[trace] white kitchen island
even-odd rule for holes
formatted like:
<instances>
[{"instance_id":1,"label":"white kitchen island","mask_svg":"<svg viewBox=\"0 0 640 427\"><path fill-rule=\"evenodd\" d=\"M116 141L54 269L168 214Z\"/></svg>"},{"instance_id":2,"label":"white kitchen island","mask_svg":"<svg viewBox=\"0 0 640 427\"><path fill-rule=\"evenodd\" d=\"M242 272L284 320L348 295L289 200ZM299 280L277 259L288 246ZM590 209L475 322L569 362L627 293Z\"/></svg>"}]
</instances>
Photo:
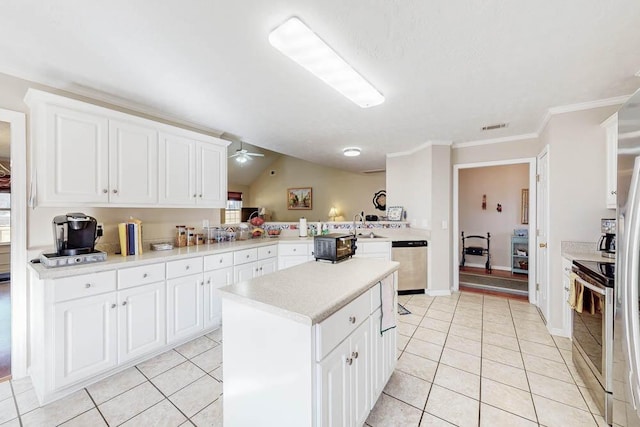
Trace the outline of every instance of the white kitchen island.
<instances>
[{"instance_id":1,"label":"white kitchen island","mask_svg":"<svg viewBox=\"0 0 640 427\"><path fill-rule=\"evenodd\" d=\"M244 282L221 288L223 320L224 427L257 425L266 426L362 426L396 366L396 329L391 329L381 334L381 291L388 288L393 299L390 314L395 317L398 263L371 259L352 259L335 264L313 261Z\"/></svg>"}]
</instances>

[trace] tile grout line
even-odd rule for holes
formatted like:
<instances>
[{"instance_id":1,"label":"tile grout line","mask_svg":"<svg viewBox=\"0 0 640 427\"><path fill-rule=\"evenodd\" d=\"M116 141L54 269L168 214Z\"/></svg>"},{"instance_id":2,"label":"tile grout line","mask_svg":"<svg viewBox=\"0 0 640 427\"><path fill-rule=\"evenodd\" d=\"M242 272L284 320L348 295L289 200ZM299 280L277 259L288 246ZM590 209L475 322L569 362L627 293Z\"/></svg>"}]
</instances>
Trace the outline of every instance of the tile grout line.
<instances>
[{"instance_id":1,"label":"tile grout line","mask_svg":"<svg viewBox=\"0 0 640 427\"><path fill-rule=\"evenodd\" d=\"M86 387L84 389L94 405L94 407L97 411L98 413L105 423L105 425L109 426L109 424L106 419L104 415L100 410L98 406L93 397L89 391ZM89 410L82 413L71 419L73 419L85 413L91 411ZM69 421L71 420L66 420Z\"/></svg>"},{"instance_id":2,"label":"tile grout line","mask_svg":"<svg viewBox=\"0 0 640 427\"><path fill-rule=\"evenodd\" d=\"M179 408L175 405L173 401L170 400L168 396L167 396L148 378L146 376L136 365L136 369L146 378L148 383L153 387L174 407L186 418L186 420L190 422L190 418ZM162 400L159 401L149 407L125 421L126 422L132 419L146 411L151 408L162 402ZM191 361L188 358L187 361ZM174 394L178 392L178 389ZM193 383L192 381L189 385ZM165 371L166 372L169 370Z\"/></svg>"},{"instance_id":3,"label":"tile grout line","mask_svg":"<svg viewBox=\"0 0 640 427\"><path fill-rule=\"evenodd\" d=\"M20 413L17 403L17 400L15 392L12 381L10 379L9 381L9 388L10 386L13 401L16 412L16 418L6 421L8 422L13 420L17 418L19 423L21 427L23 426L23 424Z\"/></svg>"}]
</instances>

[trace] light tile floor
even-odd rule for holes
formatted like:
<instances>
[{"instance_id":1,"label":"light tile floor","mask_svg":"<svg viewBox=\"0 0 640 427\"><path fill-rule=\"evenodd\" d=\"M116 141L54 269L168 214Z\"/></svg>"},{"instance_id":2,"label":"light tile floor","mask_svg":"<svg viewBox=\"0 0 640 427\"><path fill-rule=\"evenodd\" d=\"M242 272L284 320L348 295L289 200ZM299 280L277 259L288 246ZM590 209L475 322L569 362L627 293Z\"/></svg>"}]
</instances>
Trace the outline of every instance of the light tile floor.
<instances>
[{"instance_id":1,"label":"light tile floor","mask_svg":"<svg viewBox=\"0 0 640 427\"><path fill-rule=\"evenodd\" d=\"M400 300L413 314L398 317L398 365L367 421L367 426L409 426L416 427L439 426L553 426L572 427L605 426L572 363L570 340L549 335L535 307L522 301L465 292L445 297L401 296ZM220 331L215 331L46 406L39 406L29 379L0 383L0 426L184 426L222 426L222 339Z\"/></svg>"}]
</instances>

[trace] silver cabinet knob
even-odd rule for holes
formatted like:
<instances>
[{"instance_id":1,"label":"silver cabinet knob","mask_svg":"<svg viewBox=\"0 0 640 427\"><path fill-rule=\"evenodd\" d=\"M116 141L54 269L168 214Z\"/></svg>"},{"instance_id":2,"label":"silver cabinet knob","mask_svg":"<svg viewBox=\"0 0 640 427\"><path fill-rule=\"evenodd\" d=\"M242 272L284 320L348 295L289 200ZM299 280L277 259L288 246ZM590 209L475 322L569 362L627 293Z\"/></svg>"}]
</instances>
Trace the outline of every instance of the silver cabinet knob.
<instances>
[{"instance_id":1,"label":"silver cabinet knob","mask_svg":"<svg viewBox=\"0 0 640 427\"><path fill-rule=\"evenodd\" d=\"M127 305L127 301L123 301L122 304L122 306L126 306Z\"/></svg>"},{"instance_id":2,"label":"silver cabinet knob","mask_svg":"<svg viewBox=\"0 0 640 427\"><path fill-rule=\"evenodd\" d=\"M203 286L204 285L204 281L200 281L200 285Z\"/></svg>"},{"instance_id":3,"label":"silver cabinet knob","mask_svg":"<svg viewBox=\"0 0 640 427\"><path fill-rule=\"evenodd\" d=\"M146 274L145 272L143 275L143 278L147 278L148 276L147 272Z\"/></svg>"},{"instance_id":4,"label":"silver cabinet knob","mask_svg":"<svg viewBox=\"0 0 640 427\"><path fill-rule=\"evenodd\" d=\"M250 257L250 255L247 254L246 257L248 260Z\"/></svg>"},{"instance_id":5,"label":"silver cabinet knob","mask_svg":"<svg viewBox=\"0 0 640 427\"><path fill-rule=\"evenodd\" d=\"M351 364L352 366L353 360L352 358L351 358L347 358L346 360L346 364L350 366Z\"/></svg>"},{"instance_id":6,"label":"silver cabinet knob","mask_svg":"<svg viewBox=\"0 0 640 427\"><path fill-rule=\"evenodd\" d=\"M87 289L91 287L91 283L87 283L86 285L85 283L85 288L87 288Z\"/></svg>"},{"instance_id":7,"label":"silver cabinet knob","mask_svg":"<svg viewBox=\"0 0 640 427\"><path fill-rule=\"evenodd\" d=\"M569 291L569 288L568 287L564 287L565 292L566 291Z\"/></svg>"},{"instance_id":8,"label":"silver cabinet knob","mask_svg":"<svg viewBox=\"0 0 640 427\"><path fill-rule=\"evenodd\" d=\"M203 197L202 194L199 194L199 197L202 198Z\"/></svg>"},{"instance_id":9,"label":"silver cabinet knob","mask_svg":"<svg viewBox=\"0 0 640 427\"><path fill-rule=\"evenodd\" d=\"M610 192L611 195L616 195L617 191L616 193L616 190L613 190L611 191Z\"/></svg>"},{"instance_id":10,"label":"silver cabinet knob","mask_svg":"<svg viewBox=\"0 0 640 427\"><path fill-rule=\"evenodd\" d=\"M111 306L112 309L116 307L116 305L114 302Z\"/></svg>"},{"instance_id":11,"label":"silver cabinet knob","mask_svg":"<svg viewBox=\"0 0 640 427\"><path fill-rule=\"evenodd\" d=\"M193 198L196 198L196 194L193 194Z\"/></svg>"},{"instance_id":12,"label":"silver cabinet knob","mask_svg":"<svg viewBox=\"0 0 640 427\"><path fill-rule=\"evenodd\" d=\"M103 189L102 191L104 194L108 193L108 190L107 189Z\"/></svg>"},{"instance_id":13,"label":"silver cabinet knob","mask_svg":"<svg viewBox=\"0 0 640 427\"><path fill-rule=\"evenodd\" d=\"M221 258L219 261L219 263L223 263L223 259Z\"/></svg>"},{"instance_id":14,"label":"silver cabinet knob","mask_svg":"<svg viewBox=\"0 0 640 427\"><path fill-rule=\"evenodd\" d=\"M293 248L293 252L296 252L297 249L295 248Z\"/></svg>"},{"instance_id":15,"label":"silver cabinet knob","mask_svg":"<svg viewBox=\"0 0 640 427\"><path fill-rule=\"evenodd\" d=\"M211 284L211 278L208 278L207 283L207 284Z\"/></svg>"},{"instance_id":16,"label":"silver cabinet knob","mask_svg":"<svg viewBox=\"0 0 640 427\"><path fill-rule=\"evenodd\" d=\"M112 191L114 194L119 192L118 191L117 189L113 189Z\"/></svg>"},{"instance_id":17,"label":"silver cabinet knob","mask_svg":"<svg viewBox=\"0 0 640 427\"><path fill-rule=\"evenodd\" d=\"M349 322L353 324L355 324L356 320L356 317L354 316L350 316L349 318Z\"/></svg>"},{"instance_id":18,"label":"silver cabinet knob","mask_svg":"<svg viewBox=\"0 0 640 427\"><path fill-rule=\"evenodd\" d=\"M262 271L263 269L263 267L260 267L259 270Z\"/></svg>"},{"instance_id":19,"label":"silver cabinet knob","mask_svg":"<svg viewBox=\"0 0 640 427\"><path fill-rule=\"evenodd\" d=\"M187 264L185 267L186 270L189 270L190 268L189 264L188 266Z\"/></svg>"},{"instance_id":20,"label":"silver cabinet knob","mask_svg":"<svg viewBox=\"0 0 640 427\"><path fill-rule=\"evenodd\" d=\"M357 359L359 355L360 354L356 351L357 352L352 352L352 357L355 359Z\"/></svg>"}]
</instances>

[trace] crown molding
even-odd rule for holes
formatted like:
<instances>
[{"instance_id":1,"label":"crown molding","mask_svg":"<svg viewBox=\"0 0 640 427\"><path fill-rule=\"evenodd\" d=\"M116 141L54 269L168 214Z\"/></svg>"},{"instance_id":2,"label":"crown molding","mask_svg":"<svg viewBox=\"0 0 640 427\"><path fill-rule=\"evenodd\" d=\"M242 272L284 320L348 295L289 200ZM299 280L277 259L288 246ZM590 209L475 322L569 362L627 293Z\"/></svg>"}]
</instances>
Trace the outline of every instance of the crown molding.
<instances>
[{"instance_id":1,"label":"crown molding","mask_svg":"<svg viewBox=\"0 0 640 427\"><path fill-rule=\"evenodd\" d=\"M422 150L432 146L452 146L452 141L436 140L428 141L422 144L413 149L401 152L389 153L385 156L388 158L402 157L414 154Z\"/></svg>"},{"instance_id":2,"label":"crown molding","mask_svg":"<svg viewBox=\"0 0 640 427\"><path fill-rule=\"evenodd\" d=\"M470 141L455 143L452 146L453 149L456 149L469 147L487 145L499 143L512 142L523 140L539 138L537 133L527 133L529 134L524 134L512 136L497 138L481 140Z\"/></svg>"},{"instance_id":3,"label":"crown molding","mask_svg":"<svg viewBox=\"0 0 640 427\"><path fill-rule=\"evenodd\" d=\"M609 106L621 104L625 103L631 96L630 94L621 96L586 102L562 106L552 107L548 110L552 115L565 113L586 110L596 108Z\"/></svg>"}]
</instances>

